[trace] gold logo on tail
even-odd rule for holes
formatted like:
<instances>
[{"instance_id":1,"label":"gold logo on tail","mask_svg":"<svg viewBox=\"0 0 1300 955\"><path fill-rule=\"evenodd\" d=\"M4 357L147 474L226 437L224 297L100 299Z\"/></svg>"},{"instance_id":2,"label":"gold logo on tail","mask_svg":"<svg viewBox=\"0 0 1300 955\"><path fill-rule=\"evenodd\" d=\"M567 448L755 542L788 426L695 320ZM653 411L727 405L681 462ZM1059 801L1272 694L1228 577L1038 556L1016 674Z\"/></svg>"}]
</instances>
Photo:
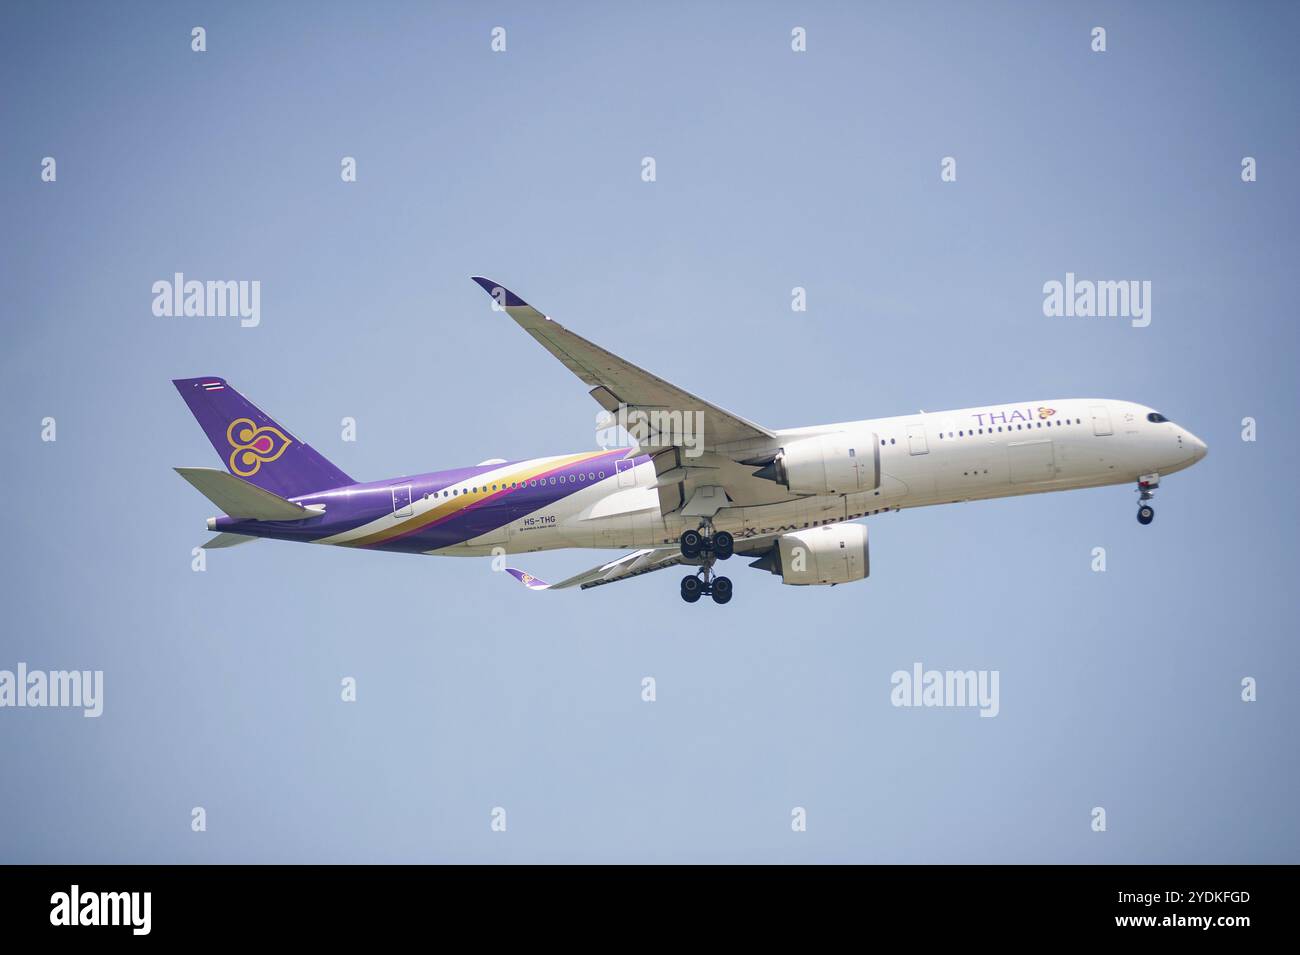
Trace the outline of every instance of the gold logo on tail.
<instances>
[{"instance_id":1,"label":"gold logo on tail","mask_svg":"<svg viewBox=\"0 0 1300 955\"><path fill-rule=\"evenodd\" d=\"M258 426L249 418L239 418L230 423L227 430L227 439L233 449L229 456L228 463L232 473L246 478L256 474L262 465L277 460L293 441L279 429L268 425Z\"/></svg>"}]
</instances>

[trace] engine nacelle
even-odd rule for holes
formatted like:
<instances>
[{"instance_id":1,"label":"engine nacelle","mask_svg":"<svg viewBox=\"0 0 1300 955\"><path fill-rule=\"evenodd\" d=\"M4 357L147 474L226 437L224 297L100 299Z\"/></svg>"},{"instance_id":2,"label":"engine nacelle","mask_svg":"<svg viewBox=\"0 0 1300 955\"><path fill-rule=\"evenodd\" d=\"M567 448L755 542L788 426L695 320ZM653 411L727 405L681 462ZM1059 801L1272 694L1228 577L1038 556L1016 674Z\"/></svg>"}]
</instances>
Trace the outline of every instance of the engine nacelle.
<instances>
[{"instance_id":1,"label":"engine nacelle","mask_svg":"<svg viewBox=\"0 0 1300 955\"><path fill-rule=\"evenodd\" d=\"M793 585L831 585L865 579L869 574L869 552L867 527L861 524L845 523L784 534L779 537L770 551L749 565L781 576L783 583Z\"/></svg>"},{"instance_id":2,"label":"engine nacelle","mask_svg":"<svg viewBox=\"0 0 1300 955\"><path fill-rule=\"evenodd\" d=\"M876 433L868 431L844 432L826 434L794 441L782 448L771 463L754 474L785 486L793 493L807 495L846 494L877 489L880 484L879 438Z\"/></svg>"}]
</instances>

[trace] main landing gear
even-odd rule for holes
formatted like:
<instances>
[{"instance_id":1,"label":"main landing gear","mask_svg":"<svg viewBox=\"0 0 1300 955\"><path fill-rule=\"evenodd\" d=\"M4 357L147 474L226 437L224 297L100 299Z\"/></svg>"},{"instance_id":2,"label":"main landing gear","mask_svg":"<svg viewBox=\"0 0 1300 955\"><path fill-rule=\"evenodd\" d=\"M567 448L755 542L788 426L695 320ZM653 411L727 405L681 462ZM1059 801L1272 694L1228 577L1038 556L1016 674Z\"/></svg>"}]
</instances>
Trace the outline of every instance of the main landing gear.
<instances>
[{"instance_id":1,"label":"main landing gear","mask_svg":"<svg viewBox=\"0 0 1300 955\"><path fill-rule=\"evenodd\" d=\"M1154 491L1159 487L1159 475L1154 474L1141 476L1138 480L1137 485L1139 495L1139 507L1137 513L1137 521L1144 526L1152 523L1155 513L1154 508L1146 502L1154 498Z\"/></svg>"},{"instance_id":2,"label":"main landing gear","mask_svg":"<svg viewBox=\"0 0 1300 955\"><path fill-rule=\"evenodd\" d=\"M680 537L679 544L683 558L700 561L700 571L683 578L681 582L681 597L688 603L695 603L704 595L710 595L716 604L725 604L730 601L733 593L732 581L724 576L715 576L712 569L715 561L728 559L734 553L734 540L732 535L726 531L713 532L711 522L706 519L699 530L687 530Z\"/></svg>"},{"instance_id":3,"label":"main landing gear","mask_svg":"<svg viewBox=\"0 0 1300 955\"><path fill-rule=\"evenodd\" d=\"M730 533L723 531L712 534L706 532L712 529L707 523L700 531L688 530L681 535L679 543L683 557L692 560L705 556L723 560L728 559L734 553L734 539Z\"/></svg>"}]
</instances>

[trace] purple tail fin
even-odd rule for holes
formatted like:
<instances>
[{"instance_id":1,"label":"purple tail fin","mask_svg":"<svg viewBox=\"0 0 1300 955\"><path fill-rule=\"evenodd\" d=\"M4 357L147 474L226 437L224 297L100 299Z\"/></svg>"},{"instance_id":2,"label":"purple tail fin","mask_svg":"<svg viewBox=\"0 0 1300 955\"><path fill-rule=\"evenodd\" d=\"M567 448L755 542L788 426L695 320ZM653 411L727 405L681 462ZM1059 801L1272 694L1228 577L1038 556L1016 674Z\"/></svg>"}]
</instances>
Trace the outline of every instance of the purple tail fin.
<instances>
[{"instance_id":1,"label":"purple tail fin","mask_svg":"<svg viewBox=\"0 0 1300 955\"><path fill-rule=\"evenodd\" d=\"M350 477L309 446L301 442L250 402L223 379L214 376L172 381L230 472L251 483L286 498L355 483Z\"/></svg>"}]
</instances>

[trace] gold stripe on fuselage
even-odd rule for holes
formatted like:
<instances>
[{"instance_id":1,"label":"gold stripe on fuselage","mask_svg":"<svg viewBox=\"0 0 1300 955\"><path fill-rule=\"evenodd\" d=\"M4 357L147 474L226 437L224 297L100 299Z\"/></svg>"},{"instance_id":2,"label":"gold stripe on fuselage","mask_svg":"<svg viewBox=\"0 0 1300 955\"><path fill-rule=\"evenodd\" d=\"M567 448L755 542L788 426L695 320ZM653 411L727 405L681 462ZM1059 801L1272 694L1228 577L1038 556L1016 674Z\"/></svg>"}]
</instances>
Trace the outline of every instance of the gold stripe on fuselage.
<instances>
[{"instance_id":1,"label":"gold stripe on fuselage","mask_svg":"<svg viewBox=\"0 0 1300 955\"><path fill-rule=\"evenodd\" d=\"M501 475L494 483L508 485L513 481L520 486L512 489L508 487L496 491L486 490L481 487L475 491L466 490L450 499L442 501L427 510L382 529L352 540L338 542L340 546L363 547L385 542L392 539L424 528L456 514L481 501L510 494L521 489L531 479L582 462L606 455L607 450L570 455L548 460L544 463Z\"/></svg>"}]
</instances>

